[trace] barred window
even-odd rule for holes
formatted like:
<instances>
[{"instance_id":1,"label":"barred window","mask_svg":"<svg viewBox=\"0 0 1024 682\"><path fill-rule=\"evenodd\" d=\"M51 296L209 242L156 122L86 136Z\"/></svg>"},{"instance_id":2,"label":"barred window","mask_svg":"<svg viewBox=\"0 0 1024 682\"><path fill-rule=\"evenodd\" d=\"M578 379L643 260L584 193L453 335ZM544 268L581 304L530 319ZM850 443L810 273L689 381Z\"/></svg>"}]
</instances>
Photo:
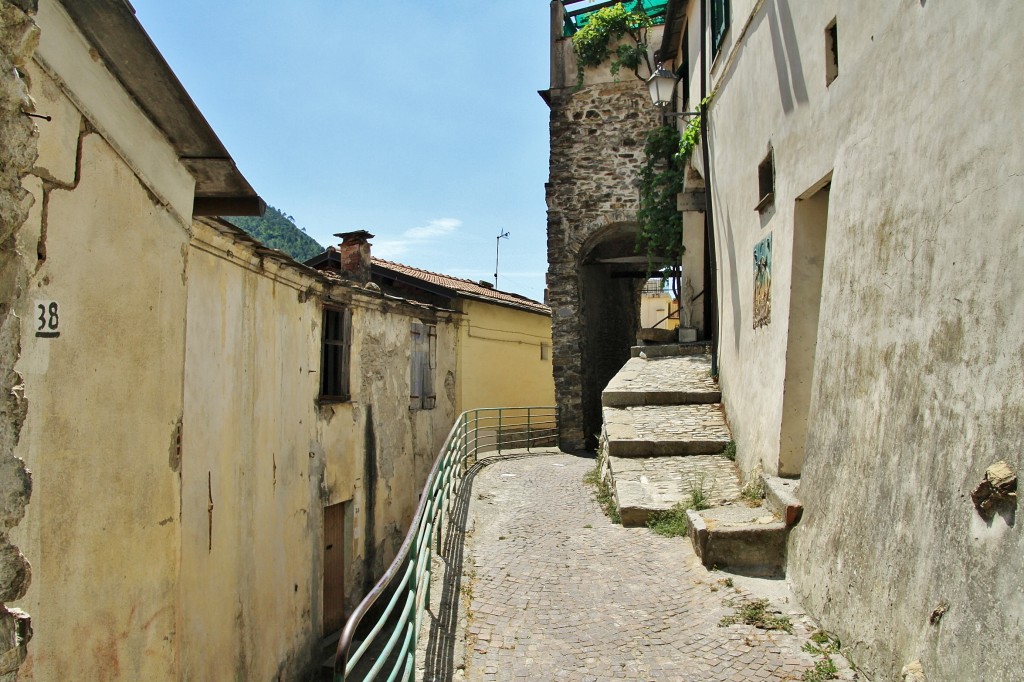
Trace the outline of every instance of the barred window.
<instances>
[{"instance_id":1,"label":"barred window","mask_svg":"<svg viewBox=\"0 0 1024 682\"><path fill-rule=\"evenodd\" d=\"M350 399L349 386L351 334L351 311L347 308L332 308L324 307L323 315L322 352L320 398L326 400L346 401Z\"/></svg>"},{"instance_id":2,"label":"barred window","mask_svg":"<svg viewBox=\"0 0 1024 682\"><path fill-rule=\"evenodd\" d=\"M434 391L434 374L436 367L436 325L424 324L415 320L411 325L411 344L412 348L410 370L410 409L416 410L423 409L433 409L436 401L436 395Z\"/></svg>"}]
</instances>

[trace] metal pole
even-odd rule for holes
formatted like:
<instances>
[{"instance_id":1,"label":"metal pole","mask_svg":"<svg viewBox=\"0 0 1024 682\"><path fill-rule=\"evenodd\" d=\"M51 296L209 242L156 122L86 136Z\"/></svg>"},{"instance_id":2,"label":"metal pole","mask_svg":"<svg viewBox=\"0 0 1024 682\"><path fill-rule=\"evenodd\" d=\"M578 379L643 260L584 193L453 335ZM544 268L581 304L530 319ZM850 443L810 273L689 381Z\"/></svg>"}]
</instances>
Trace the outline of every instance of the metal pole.
<instances>
[{"instance_id":1,"label":"metal pole","mask_svg":"<svg viewBox=\"0 0 1024 682\"><path fill-rule=\"evenodd\" d=\"M506 231L502 233L500 232L496 238L496 261L494 277L495 281L495 289L499 288L498 287L498 273L500 241L503 238L509 239L509 233L510 232Z\"/></svg>"}]
</instances>

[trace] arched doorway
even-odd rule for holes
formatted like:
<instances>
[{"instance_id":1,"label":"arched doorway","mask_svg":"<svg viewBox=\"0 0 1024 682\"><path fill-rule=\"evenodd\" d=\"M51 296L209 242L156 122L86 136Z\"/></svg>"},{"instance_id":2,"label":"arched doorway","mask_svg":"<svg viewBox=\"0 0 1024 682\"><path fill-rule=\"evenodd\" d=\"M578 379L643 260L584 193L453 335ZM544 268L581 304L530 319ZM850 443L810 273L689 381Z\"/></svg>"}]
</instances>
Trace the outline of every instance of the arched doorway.
<instances>
[{"instance_id":1,"label":"arched doorway","mask_svg":"<svg viewBox=\"0 0 1024 682\"><path fill-rule=\"evenodd\" d=\"M635 343L640 320L640 293L646 278L646 261L636 257L635 250L637 227L636 223L617 223L603 227L591 235L581 247L578 258L580 314L581 390L582 424L586 446L595 449L602 425L601 392L630 357L630 349Z\"/></svg>"}]
</instances>

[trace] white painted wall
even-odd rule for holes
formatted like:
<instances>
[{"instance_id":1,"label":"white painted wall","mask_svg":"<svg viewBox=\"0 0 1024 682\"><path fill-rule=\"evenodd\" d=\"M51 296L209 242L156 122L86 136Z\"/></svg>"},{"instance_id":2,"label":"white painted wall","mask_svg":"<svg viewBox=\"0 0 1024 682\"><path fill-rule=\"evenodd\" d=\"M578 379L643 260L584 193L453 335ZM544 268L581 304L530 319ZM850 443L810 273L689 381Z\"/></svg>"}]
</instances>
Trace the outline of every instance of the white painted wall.
<instances>
[{"instance_id":1,"label":"white painted wall","mask_svg":"<svg viewBox=\"0 0 1024 682\"><path fill-rule=\"evenodd\" d=\"M1024 440L1024 232L1018 201L1024 186L1024 139L1021 120L1024 48L1012 27L1024 24L1024 4L1010 1L956 5L932 0L853 2L733 1L732 26L712 75L712 174L720 268L721 384L743 471L778 468L789 324L801 323L792 302L793 230L797 202L831 175L827 241L801 496L806 512L791 541L788 573L804 603L826 629L836 631L856 661L881 679L894 679L905 664L920 658L929 680L1015 680L1024 677L1024 662L1006 653L1020 649L1024 616L1024 575L1018 568L1024 548L1020 522L981 521L969 497L990 464L1002 458L1020 473ZM752 246L771 232L774 254L771 325L752 330ZM757 167L770 144L775 150L776 196L773 210L757 213ZM838 18L840 75L829 87L825 83L825 28ZM940 622L929 623L934 608L946 607Z\"/></svg>"}]
</instances>

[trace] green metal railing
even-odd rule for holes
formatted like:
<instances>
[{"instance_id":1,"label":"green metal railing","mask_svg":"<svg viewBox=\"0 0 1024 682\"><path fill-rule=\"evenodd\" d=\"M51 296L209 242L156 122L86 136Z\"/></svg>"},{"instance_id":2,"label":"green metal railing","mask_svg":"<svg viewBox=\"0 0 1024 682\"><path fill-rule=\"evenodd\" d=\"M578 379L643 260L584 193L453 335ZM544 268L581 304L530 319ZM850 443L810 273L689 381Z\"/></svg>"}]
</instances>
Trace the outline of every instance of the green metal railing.
<instances>
[{"instance_id":1,"label":"green metal railing","mask_svg":"<svg viewBox=\"0 0 1024 682\"><path fill-rule=\"evenodd\" d=\"M440 451L424 487L416 513L399 552L381 579L357 607L346 623L338 643L334 669L334 681L372 680L387 670L387 681L411 679L414 671L417 639L424 607L429 604L430 568L435 535L440 549L440 529L467 468L475 464L481 453L512 449L554 446L557 441L559 411L557 407L518 407L514 408L481 408L461 413ZM376 602L386 595L391 595L383 609L375 609ZM376 614L376 621L362 622L372 608Z\"/></svg>"}]
</instances>

